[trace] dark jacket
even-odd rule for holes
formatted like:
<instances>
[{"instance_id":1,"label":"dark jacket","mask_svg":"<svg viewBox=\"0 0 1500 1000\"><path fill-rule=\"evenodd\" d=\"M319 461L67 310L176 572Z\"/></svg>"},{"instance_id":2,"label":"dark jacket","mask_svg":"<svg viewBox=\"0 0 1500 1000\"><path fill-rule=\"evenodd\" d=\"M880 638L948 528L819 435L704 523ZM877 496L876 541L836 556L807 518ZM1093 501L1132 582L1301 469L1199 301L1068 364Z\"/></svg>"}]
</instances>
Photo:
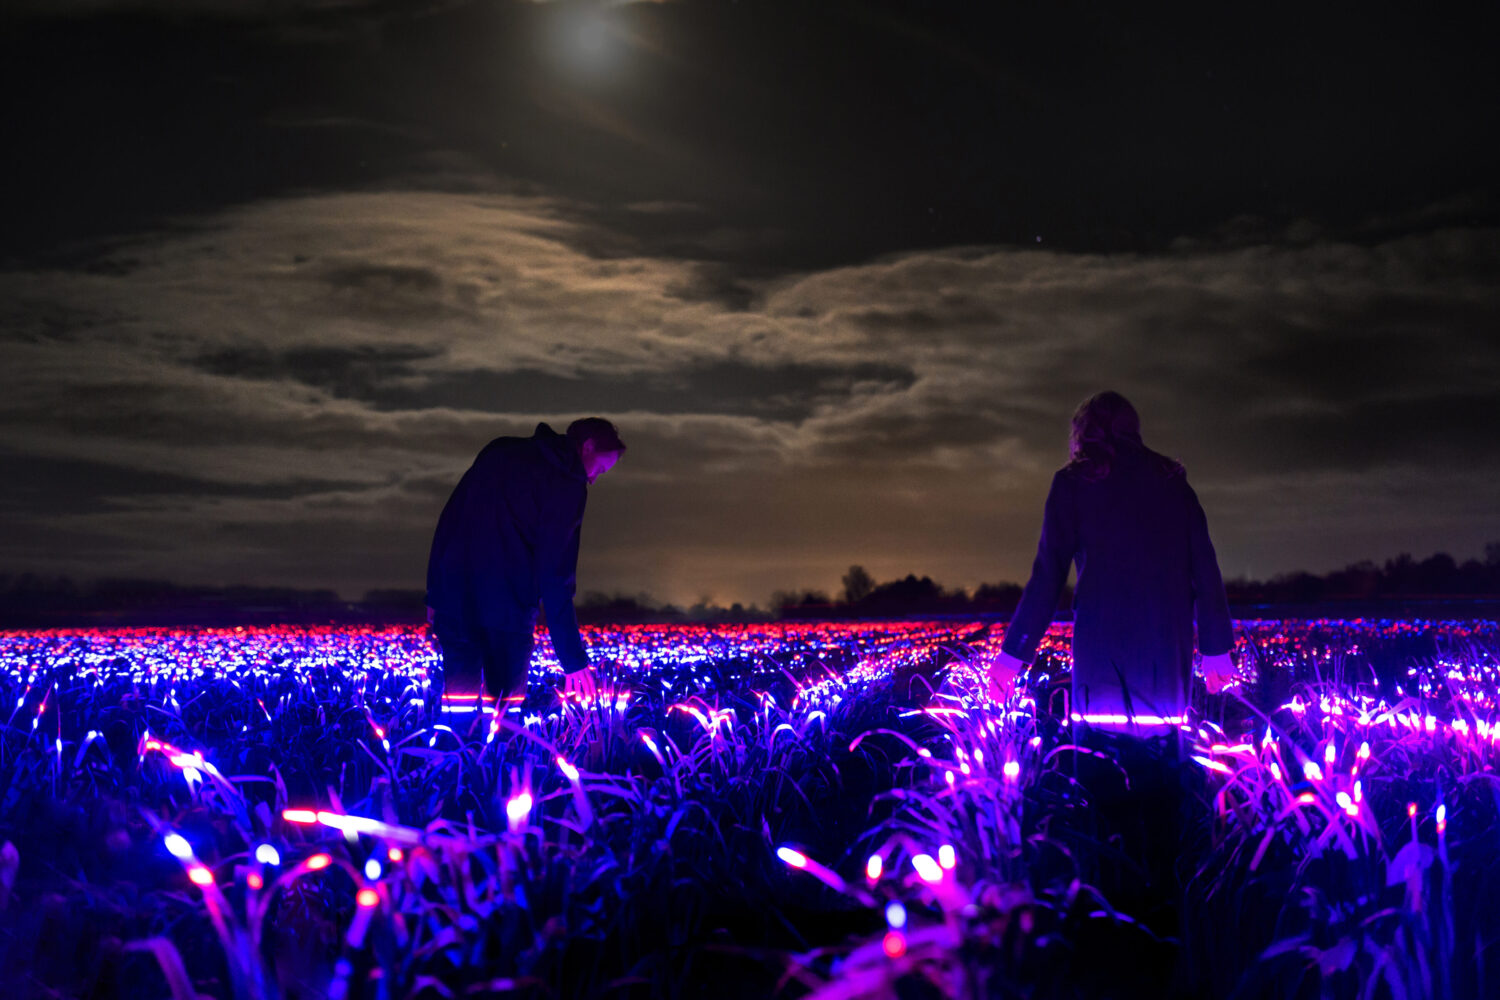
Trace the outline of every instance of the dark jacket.
<instances>
[{"instance_id":1,"label":"dark jacket","mask_svg":"<svg viewBox=\"0 0 1500 1000\"><path fill-rule=\"evenodd\" d=\"M541 423L531 438L501 437L489 443L462 477L441 514L432 545L427 574L427 603L435 611L439 625L466 630L529 631L534 627L539 602L544 605L554 648L564 668L572 671L589 665L579 634L574 605L581 525L587 494L587 480L578 452L568 439Z\"/></svg>"},{"instance_id":2,"label":"dark jacket","mask_svg":"<svg viewBox=\"0 0 1500 1000\"><path fill-rule=\"evenodd\" d=\"M1143 448L1127 448L1117 455L1107 476L1092 483L1070 466L1055 474L1046 503L1042 532L1032 573L1003 642L1003 650L1024 661L1031 662L1051 620L1071 562L1076 559L1078 571L1074 608L1072 707L1073 713L1179 716L1187 704L1196 618L1200 651L1209 656L1229 651L1234 640L1224 587L1200 503L1181 471L1165 469L1166 461Z\"/></svg>"}]
</instances>

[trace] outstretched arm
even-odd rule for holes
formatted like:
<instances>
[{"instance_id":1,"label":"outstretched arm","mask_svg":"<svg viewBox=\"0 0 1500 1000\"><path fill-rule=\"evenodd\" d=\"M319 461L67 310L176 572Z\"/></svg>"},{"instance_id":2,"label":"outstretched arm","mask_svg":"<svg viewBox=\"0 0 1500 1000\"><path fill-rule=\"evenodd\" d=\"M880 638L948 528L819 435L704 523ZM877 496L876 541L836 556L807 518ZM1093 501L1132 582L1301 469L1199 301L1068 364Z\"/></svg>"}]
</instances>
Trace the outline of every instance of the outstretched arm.
<instances>
[{"instance_id":1,"label":"outstretched arm","mask_svg":"<svg viewBox=\"0 0 1500 1000\"><path fill-rule=\"evenodd\" d=\"M589 661L581 640L574 604L576 588L576 570L580 544L583 503L581 497L576 507L558 511L539 548L539 582L549 630L555 653L566 672L573 673L588 669Z\"/></svg>"},{"instance_id":2,"label":"outstretched arm","mask_svg":"<svg viewBox=\"0 0 1500 1000\"><path fill-rule=\"evenodd\" d=\"M1191 487L1185 484L1188 502L1190 556L1199 649L1205 658L1228 653L1234 645L1233 629L1224 586L1202 507Z\"/></svg>"},{"instance_id":3,"label":"outstretched arm","mask_svg":"<svg viewBox=\"0 0 1500 1000\"><path fill-rule=\"evenodd\" d=\"M1224 586L1202 507L1191 487L1184 484L1188 500L1190 559L1199 648L1205 682L1210 694L1217 694L1240 681L1229 655L1234 643L1233 629Z\"/></svg>"},{"instance_id":4,"label":"outstretched arm","mask_svg":"<svg viewBox=\"0 0 1500 1000\"><path fill-rule=\"evenodd\" d=\"M1035 657L1039 645L1049 626L1077 547L1076 512L1069 482L1063 472L1054 475L1045 506L1042 530L1030 578L1004 637L1001 654L994 661L992 673L1010 672L1010 677L1002 678L1006 684Z\"/></svg>"}]
</instances>

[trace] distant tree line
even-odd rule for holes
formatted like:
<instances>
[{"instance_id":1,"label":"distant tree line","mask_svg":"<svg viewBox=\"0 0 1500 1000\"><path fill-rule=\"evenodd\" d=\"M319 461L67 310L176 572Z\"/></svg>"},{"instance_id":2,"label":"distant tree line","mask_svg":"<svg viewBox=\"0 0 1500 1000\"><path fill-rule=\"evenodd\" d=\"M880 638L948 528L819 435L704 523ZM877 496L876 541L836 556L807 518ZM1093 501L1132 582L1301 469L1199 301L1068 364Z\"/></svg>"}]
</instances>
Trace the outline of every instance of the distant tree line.
<instances>
[{"instance_id":1,"label":"distant tree line","mask_svg":"<svg viewBox=\"0 0 1500 1000\"><path fill-rule=\"evenodd\" d=\"M80 585L67 577L26 574L0 574L0 628L31 628L128 625L153 626L175 625L420 623L426 620L425 592L418 589L375 589L356 601L347 601L332 589L302 589L283 587L185 585L149 579L103 579ZM645 594L629 595L588 592L577 601L578 617L586 623L768 620L771 615L757 607L721 607L706 599L684 608L658 602Z\"/></svg>"},{"instance_id":2,"label":"distant tree line","mask_svg":"<svg viewBox=\"0 0 1500 1000\"><path fill-rule=\"evenodd\" d=\"M114 578L79 584L68 578L25 573L12 575L0 574L0 628L39 628L84 625L186 625L351 623L418 621L425 616L422 591L370 590L360 602L345 601L332 589L306 589L242 585L224 586L186 585L157 580Z\"/></svg>"},{"instance_id":3,"label":"distant tree line","mask_svg":"<svg viewBox=\"0 0 1500 1000\"><path fill-rule=\"evenodd\" d=\"M1404 553L1379 565L1371 561L1362 561L1323 575L1301 572L1282 574L1264 582L1239 579L1226 581L1226 589L1232 604L1313 603L1323 601L1367 601L1385 599L1500 597L1500 541L1486 544L1483 559L1472 558L1460 563L1450 554L1440 552L1420 561Z\"/></svg>"},{"instance_id":4,"label":"distant tree line","mask_svg":"<svg viewBox=\"0 0 1500 1000\"><path fill-rule=\"evenodd\" d=\"M155 580L105 579L82 585L64 577L0 573L0 628L128 625L419 622L426 619L422 590L372 590L356 601L345 601L333 590L278 587L184 585ZM685 608L655 601L648 595L585 593L577 603L579 618L585 623L766 620L772 618L870 618L943 615L1011 616L1020 599L1023 586L1013 582L984 583L973 590L945 588L930 577L911 575L878 583L863 566L854 565L844 576L837 597L820 590L790 590L773 593L768 610L736 604L724 608L705 598ZM1405 553L1379 564L1365 560L1326 574L1291 572L1263 581L1232 579L1225 582L1231 605L1242 608L1330 604L1389 605L1428 600L1482 600L1500 603L1500 541L1486 544L1483 557L1459 561L1443 552L1418 560ZM1066 588L1058 610L1071 607L1071 588Z\"/></svg>"},{"instance_id":5,"label":"distant tree line","mask_svg":"<svg viewBox=\"0 0 1500 1000\"><path fill-rule=\"evenodd\" d=\"M1461 563L1445 552L1418 561L1406 552L1381 564L1365 560L1322 575L1301 571L1277 575L1266 581L1231 579L1224 584L1231 605L1240 607L1348 603L1375 605L1427 600L1500 600L1500 541L1486 544L1483 560L1474 557ZM962 588L947 589L926 576L910 576L879 584L862 566L854 565L842 578L843 590L837 598L818 590L778 591L771 598L772 609L781 617L886 617L906 615L980 615L1010 617L1018 604L1024 587L1014 582L984 583L970 593ZM1058 607L1063 612L1071 607L1072 589L1066 586Z\"/></svg>"},{"instance_id":6,"label":"distant tree line","mask_svg":"<svg viewBox=\"0 0 1500 1000\"><path fill-rule=\"evenodd\" d=\"M842 577L843 590L837 599L817 590L779 591L772 595L771 606L779 616L797 618L830 617L885 617L974 614L1009 616L1019 603L1023 588L1018 583L1005 582L980 584L972 593L962 588L947 589L928 576L912 575L878 584L863 566L855 565ZM1066 588L1060 607L1071 607L1071 588Z\"/></svg>"}]
</instances>

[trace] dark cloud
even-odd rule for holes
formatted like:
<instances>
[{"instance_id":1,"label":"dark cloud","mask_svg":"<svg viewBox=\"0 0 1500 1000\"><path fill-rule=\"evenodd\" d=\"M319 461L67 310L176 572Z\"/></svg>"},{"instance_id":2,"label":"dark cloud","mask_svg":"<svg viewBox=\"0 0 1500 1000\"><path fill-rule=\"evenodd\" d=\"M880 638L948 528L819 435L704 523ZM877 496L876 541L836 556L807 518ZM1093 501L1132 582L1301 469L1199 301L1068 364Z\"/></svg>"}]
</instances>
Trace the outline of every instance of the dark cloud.
<instances>
[{"instance_id":1,"label":"dark cloud","mask_svg":"<svg viewBox=\"0 0 1500 1000\"><path fill-rule=\"evenodd\" d=\"M334 288L355 292L361 295L396 296L407 295L420 296L436 292L443 286L440 276L430 268L407 266L363 264L328 267L321 273L320 278Z\"/></svg>"},{"instance_id":2,"label":"dark cloud","mask_svg":"<svg viewBox=\"0 0 1500 1000\"><path fill-rule=\"evenodd\" d=\"M931 306L918 306L894 309L875 307L850 311L846 316L849 321L877 336L891 334L904 338L914 335L947 333L958 329L975 327L992 329L1004 323L1004 317L993 302L986 302L973 295L950 293L935 295Z\"/></svg>"},{"instance_id":3,"label":"dark cloud","mask_svg":"<svg viewBox=\"0 0 1500 1000\"><path fill-rule=\"evenodd\" d=\"M1432 468L1482 468L1500 471L1500 438L1493 430L1500 412L1500 383L1483 392L1456 391L1433 395L1361 401L1326 409L1313 407L1303 412L1288 410L1234 419L1222 440L1234 449L1237 459L1267 469L1320 471L1333 470L1372 471L1397 463L1417 461Z\"/></svg>"},{"instance_id":4,"label":"dark cloud","mask_svg":"<svg viewBox=\"0 0 1500 1000\"><path fill-rule=\"evenodd\" d=\"M441 349L413 345L383 347L379 346L331 347L309 345L276 352L264 346L223 348L191 359L195 366L209 373L237 378L264 380L288 379L327 391L339 397L368 399L392 379L412 376L413 363L441 356Z\"/></svg>"},{"instance_id":5,"label":"dark cloud","mask_svg":"<svg viewBox=\"0 0 1500 1000\"><path fill-rule=\"evenodd\" d=\"M903 391L916 380L909 368L872 362L846 366L785 364L766 366L724 362L644 375L613 377L604 372L581 372L568 377L535 370L424 373L420 364L440 356L440 351L415 346L339 348L308 346L275 353L263 348L222 350L194 359L195 366L211 373L243 379L270 380L287 379L368 404L378 410L416 410L444 408L487 413L620 412L635 410L667 414L720 413L752 415L768 419L801 421L823 406L836 405L858 390Z\"/></svg>"},{"instance_id":6,"label":"dark cloud","mask_svg":"<svg viewBox=\"0 0 1500 1000\"><path fill-rule=\"evenodd\" d=\"M43 16L76 18L82 15L106 13L144 13L166 15L176 18L233 19L283 18L329 11L347 13L354 9L382 6L379 0L257 0L11 0L7 12L16 15L39 17Z\"/></svg>"},{"instance_id":7,"label":"dark cloud","mask_svg":"<svg viewBox=\"0 0 1500 1000\"><path fill-rule=\"evenodd\" d=\"M742 270L725 265L704 262L691 267L685 278L667 288L667 293L686 301L716 304L732 311L747 311L757 299L757 291L746 280Z\"/></svg>"},{"instance_id":8,"label":"dark cloud","mask_svg":"<svg viewBox=\"0 0 1500 1000\"><path fill-rule=\"evenodd\" d=\"M610 378L606 373L567 377L534 371L456 373L415 380L418 384L384 387L366 398L379 408L404 410L443 406L482 412L626 412L634 410L665 414L741 414L776 420L802 421L819 408L846 401L859 385L876 384L888 391L902 391L916 379L908 368L872 363L842 367L786 364L766 367L726 362L644 377Z\"/></svg>"},{"instance_id":9,"label":"dark cloud","mask_svg":"<svg viewBox=\"0 0 1500 1000\"><path fill-rule=\"evenodd\" d=\"M0 499L0 509L23 518L44 512L48 515L82 515L133 506L143 498L173 498L195 501L205 497L240 497L256 499L288 500L313 494L358 487L358 483L335 480L294 479L261 483L228 483L108 463L53 458L46 456L0 452L0 477L12 485Z\"/></svg>"}]
</instances>

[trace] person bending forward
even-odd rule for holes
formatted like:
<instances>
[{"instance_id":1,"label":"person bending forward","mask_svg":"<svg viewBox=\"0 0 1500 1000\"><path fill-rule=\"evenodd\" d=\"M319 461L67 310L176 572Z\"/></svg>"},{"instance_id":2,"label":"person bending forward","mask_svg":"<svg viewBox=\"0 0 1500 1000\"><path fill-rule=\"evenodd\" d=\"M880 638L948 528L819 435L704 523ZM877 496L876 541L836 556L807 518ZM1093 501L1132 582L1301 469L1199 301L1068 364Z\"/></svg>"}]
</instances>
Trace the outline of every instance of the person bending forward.
<instances>
[{"instance_id":1,"label":"person bending forward","mask_svg":"<svg viewBox=\"0 0 1500 1000\"><path fill-rule=\"evenodd\" d=\"M580 637L574 605L581 525L589 486L612 467L626 448L612 423L599 417L575 421L562 436L543 422L530 438L500 437L487 444L458 483L440 516L431 548L427 576L428 617L442 652L445 688L460 693L476 693L480 680L490 696L514 702L524 699L538 605L544 606L554 650L566 673L565 691L588 699L595 695L594 675Z\"/></svg>"}]
</instances>

